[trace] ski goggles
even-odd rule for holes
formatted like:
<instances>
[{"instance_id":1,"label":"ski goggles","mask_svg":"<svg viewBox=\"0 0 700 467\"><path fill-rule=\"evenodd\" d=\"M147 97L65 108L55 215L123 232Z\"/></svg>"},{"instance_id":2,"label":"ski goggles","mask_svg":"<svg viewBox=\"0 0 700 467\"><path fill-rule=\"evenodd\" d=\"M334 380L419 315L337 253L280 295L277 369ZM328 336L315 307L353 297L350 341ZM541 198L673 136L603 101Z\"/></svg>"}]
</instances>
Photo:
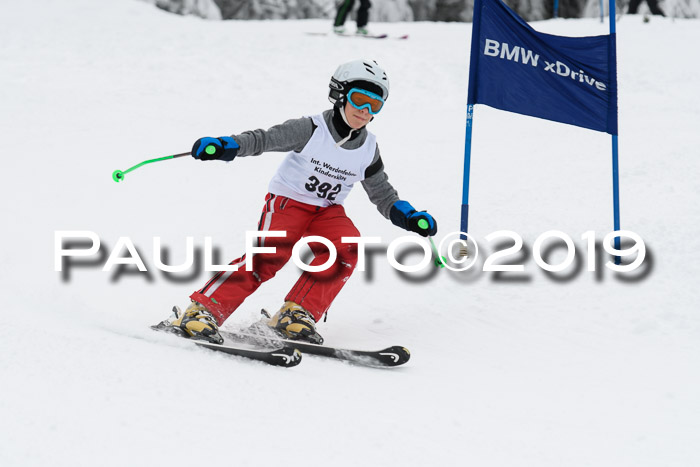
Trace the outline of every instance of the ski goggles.
<instances>
[{"instance_id":1,"label":"ski goggles","mask_svg":"<svg viewBox=\"0 0 700 467\"><path fill-rule=\"evenodd\" d=\"M377 94L357 88L352 88L347 95L347 99L350 104L357 109L360 110L367 108L371 115L377 115L384 105L384 99Z\"/></svg>"}]
</instances>

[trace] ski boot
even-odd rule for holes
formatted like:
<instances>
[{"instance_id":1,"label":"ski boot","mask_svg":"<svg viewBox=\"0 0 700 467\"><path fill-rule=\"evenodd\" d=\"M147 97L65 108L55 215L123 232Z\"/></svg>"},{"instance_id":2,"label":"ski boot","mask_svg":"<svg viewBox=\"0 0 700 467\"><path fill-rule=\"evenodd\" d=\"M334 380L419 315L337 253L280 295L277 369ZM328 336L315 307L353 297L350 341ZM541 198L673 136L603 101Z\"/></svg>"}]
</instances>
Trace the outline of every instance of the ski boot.
<instances>
[{"instance_id":1,"label":"ski boot","mask_svg":"<svg viewBox=\"0 0 700 467\"><path fill-rule=\"evenodd\" d=\"M333 29L333 33L340 35L341 35L345 34L346 28L345 30L345 26L334 26Z\"/></svg>"},{"instance_id":2,"label":"ski boot","mask_svg":"<svg viewBox=\"0 0 700 467\"><path fill-rule=\"evenodd\" d=\"M356 31L356 35L364 36L368 36L370 35L369 30L365 27L358 27Z\"/></svg>"},{"instance_id":3,"label":"ski boot","mask_svg":"<svg viewBox=\"0 0 700 467\"><path fill-rule=\"evenodd\" d=\"M277 313L274 314L266 324L287 339L306 341L315 344L322 344L324 339L316 330L314 318L309 312L299 305L291 301L286 301Z\"/></svg>"},{"instance_id":4,"label":"ski boot","mask_svg":"<svg viewBox=\"0 0 700 467\"><path fill-rule=\"evenodd\" d=\"M169 330L182 336L198 340L202 340L216 344L223 344L224 340L221 336L218 330L218 326L214 317L205 307L197 302L193 301L183 313L178 307L174 307L172 317L162 322L154 328L158 329Z\"/></svg>"}]
</instances>

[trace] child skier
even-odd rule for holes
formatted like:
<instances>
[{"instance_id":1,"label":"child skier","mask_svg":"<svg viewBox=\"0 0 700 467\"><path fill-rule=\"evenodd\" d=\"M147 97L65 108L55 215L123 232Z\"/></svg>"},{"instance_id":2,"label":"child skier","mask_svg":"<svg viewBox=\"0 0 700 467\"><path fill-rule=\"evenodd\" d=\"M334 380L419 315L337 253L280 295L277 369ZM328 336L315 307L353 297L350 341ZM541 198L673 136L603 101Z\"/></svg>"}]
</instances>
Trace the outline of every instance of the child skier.
<instances>
[{"instance_id":1,"label":"child skier","mask_svg":"<svg viewBox=\"0 0 700 467\"><path fill-rule=\"evenodd\" d=\"M289 260L295 243L304 236L321 236L330 241L337 251L337 259L331 268L322 272L304 272L286 296L283 306L266 324L283 337L321 344L323 340L315 325L325 313L354 270L357 260L357 244L340 242L342 237L360 237L359 232L345 213L343 202L355 183L360 182L380 213L401 228L427 236L437 234L437 223L426 211L417 212L408 202L400 200L396 191L388 181L375 137L365 127L381 110L389 94L389 81L383 69L374 61L357 60L339 66L330 80L329 99L334 108L315 116L289 120L266 131L260 129L231 136L199 138L194 144L191 155L196 159L231 161L236 157L252 156L271 151L288 153L270 182L257 231L286 231L286 237L259 237L258 247L276 247L276 253L267 253L248 258L244 256L231 262L239 266L236 272L219 272L200 289L192 294L190 307L168 324L189 337L222 343L218 328L261 284L274 276ZM326 264L331 252L319 243L309 243L315 256L311 266ZM419 228L420 219L428 222L428 229ZM253 271L246 271L245 264L253 260Z\"/></svg>"}]
</instances>

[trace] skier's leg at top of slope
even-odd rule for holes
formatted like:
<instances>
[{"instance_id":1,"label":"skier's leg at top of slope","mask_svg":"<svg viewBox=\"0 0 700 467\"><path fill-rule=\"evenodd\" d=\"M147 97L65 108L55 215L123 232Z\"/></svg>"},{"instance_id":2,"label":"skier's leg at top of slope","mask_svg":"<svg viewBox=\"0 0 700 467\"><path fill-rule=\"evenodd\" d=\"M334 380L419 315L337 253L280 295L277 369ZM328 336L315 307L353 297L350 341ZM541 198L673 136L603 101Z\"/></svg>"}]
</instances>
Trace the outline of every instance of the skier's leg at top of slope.
<instances>
[{"instance_id":1,"label":"skier's leg at top of slope","mask_svg":"<svg viewBox=\"0 0 700 467\"><path fill-rule=\"evenodd\" d=\"M343 0L338 6L338 8L334 23L333 30L336 34L341 34L345 33L345 24L346 20L353 8L355 0Z\"/></svg>"},{"instance_id":2,"label":"skier's leg at top of slope","mask_svg":"<svg viewBox=\"0 0 700 467\"><path fill-rule=\"evenodd\" d=\"M221 339L217 328L264 282L272 278L290 259L294 244L304 236L319 236L329 240L338 256L327 271L304 272L286 296L282 307L266 324L286 337L317 343L322 342L315 325L326 312L353 272L357 261L356 244L342 242L342 237L359 237L359 233L341 205L356 182L361 182L371 201L383 216L399 227L426 236L436 235L438 223L426 211L418 211L406 201L400 200L396 191L388 181L375 136L365 128L381 110L389 94L389 82L383 69L374 61L357 60L340 65L331 78L329 96L333 108L315 116L286 121L267 130L248 131L234 136L199 138L191 152L194 159L232 161L237 157L256 156L265 152L286 151L287 155L271 181L258 227L258 231L286 231L286 237L263 236L258 239L258 247L274 247L275 253L258 254L251 258L244 256L230 263L239 266L236 271L219 272L200 289L191 295L192 302L182 317L171 323L187 336L217 342ZM308 244L315 256L311 266L325 265L331 254L325 245L313 242ZM245 269L252 262L252 271Z\"/></svg>"},{"instance_id":3,"label":"skier's leg at top of slope","mask_svg":"<svg viewBox=\"0 0 700 467\"><path fill-rule=\"evenodd\" d=\"M346 20L353 8L355 0L343 0L339 5L334 22L333 31L338 34L343 34L346 32L345 25ZM371 3L370 0L360 0L360 5L358 9L356 20L357 29L356 30L356 34L361 35L370 35L367 26L369 19L369 11L371 7Z\"/></svg>"},{"instance_id":4,"label":"skier's leg at top of slope","mask_svg":"<svg viewBox=\"0 0 700 467\"><path fill-rule=\"evenodd\" d=\"M356 21L357 25L356 33L360 35L370 35L369 31L367 27L369 19L369 10L371 6L370 0L360 0L360 6L358 10L357 17Z\"/></svg>"}]
</instances>

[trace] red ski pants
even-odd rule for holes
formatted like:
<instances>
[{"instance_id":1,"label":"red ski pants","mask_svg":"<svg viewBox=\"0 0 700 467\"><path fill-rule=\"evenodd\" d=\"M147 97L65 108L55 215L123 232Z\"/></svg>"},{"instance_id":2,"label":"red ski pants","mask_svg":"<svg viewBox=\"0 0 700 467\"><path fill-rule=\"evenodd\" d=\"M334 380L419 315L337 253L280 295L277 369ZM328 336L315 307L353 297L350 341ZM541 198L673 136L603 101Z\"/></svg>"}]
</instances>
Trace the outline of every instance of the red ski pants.
<instances>
[{"instance_id":1,"label":"red ski pants","mask_svg":"<svg viewBox=\"0 0 700 467\"><path fill-rule=\"evenodd\" d=\"M257 231L286 231L286 237L269 237L259 238L257 247L275 247L277 252L257 254L248 259L245 255L229 264L238 264L238 270L234 272L219 272L201 289L193 293L190 298L206 306L221 324L264 282L272 278L290 259L294 244L304 236L322 236L334 245L337 252L337 259L329 269L319 272L304 272L286 296L284 301L292 301L302 306L311 313L317 322L323 316L354 270L357 262L357 244L341 243L341 237L358 237L360 233L346 214L342 206L319 207L299 202L286 197L268 194ZM316 256L309 265L315 266L325 264L331 255L328 248L320 243L310 243L309 247ZM246 271L246 264L253 260L253 271Z\"/></svg>"}]
</instances>

